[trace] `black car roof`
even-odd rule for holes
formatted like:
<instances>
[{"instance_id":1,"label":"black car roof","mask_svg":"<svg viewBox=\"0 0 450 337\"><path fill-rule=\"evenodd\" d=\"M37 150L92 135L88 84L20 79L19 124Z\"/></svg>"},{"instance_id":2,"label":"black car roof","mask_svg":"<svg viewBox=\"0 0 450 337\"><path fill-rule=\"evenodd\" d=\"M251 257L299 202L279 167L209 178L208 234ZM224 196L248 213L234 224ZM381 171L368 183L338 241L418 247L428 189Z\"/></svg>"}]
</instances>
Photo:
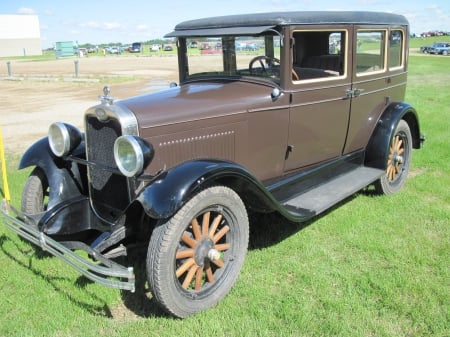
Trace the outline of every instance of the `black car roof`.
<instances>
[{"instance_id":1,"label":"black car roof","mask_svg":"<svg viewBox=\"0 0 450 337\"><path fill-rule=\"evenodd\" d=\"M300 12L281 12L263 13L234 15L214 17L185 21L176 25L174 31L166 35L166 37L193 36L205 36L235 34L257 34L276 26L297 25L328 24L359 24L408 25L408 21L404 16L392 13L361 11L302 11Z\"/></svg>"}]
</instances>

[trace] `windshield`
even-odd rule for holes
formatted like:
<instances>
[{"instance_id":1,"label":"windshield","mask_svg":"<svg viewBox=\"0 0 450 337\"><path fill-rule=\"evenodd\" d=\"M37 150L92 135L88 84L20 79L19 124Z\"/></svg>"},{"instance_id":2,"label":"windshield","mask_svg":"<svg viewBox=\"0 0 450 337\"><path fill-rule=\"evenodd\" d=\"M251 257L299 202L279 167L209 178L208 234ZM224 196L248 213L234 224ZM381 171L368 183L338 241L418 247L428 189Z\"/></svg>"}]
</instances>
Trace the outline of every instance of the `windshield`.
<instances>
[{"instance_id":1,"label":"windshield","mask_svg":"<svg viewBox=\"0 0 450 337\"><path fill-rule=\"evenodd\" d=\"M185 71L184 79L187 80L205 77L237 77L248 76L269 79L279 83L280 77L280 37L278 36L239 36L207 37L192 37L186 38L187 58L187 67Z\"/></svg>"}]
</instances>

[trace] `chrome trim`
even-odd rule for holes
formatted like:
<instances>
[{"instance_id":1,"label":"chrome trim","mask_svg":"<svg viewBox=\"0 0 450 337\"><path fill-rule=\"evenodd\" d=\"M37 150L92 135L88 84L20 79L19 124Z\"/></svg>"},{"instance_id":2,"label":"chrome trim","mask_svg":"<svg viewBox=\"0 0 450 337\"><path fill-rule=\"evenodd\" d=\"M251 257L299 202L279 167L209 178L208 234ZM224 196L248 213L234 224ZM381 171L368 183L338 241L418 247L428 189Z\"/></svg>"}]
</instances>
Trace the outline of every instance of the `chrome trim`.
<instances>
[{"instance_id":1,"label":"chrome trim","mask_svg":"<svg viewBox=\"0 0 450 337\"><path fill-rule=\"evenodd\" d=\"M116 119L120 123L121 127L122 135L132 135L139 136L138 123L134 113L125 106L119 103L115 103L111 105L101 103L103 104L96 105L88 109L85 114L85 121L87 116L93 116L97 117L101 121L106 121L109 119ZM101 115L101 118L99 118L99 114L96 110L100 109L105 113ZM86 140L88 145L90 143Z\"/></svg>"},{"instance_id":2,"label":"chrome trim","mask_svg":"<svg viewBox=\"0 0 450 337\"><path fill-rule=\"evenodd\" d=\"M36 226L32 226L9 214L12 211L16 216L20 216L20 212L15 209L4 199L0 208L5 225L14 232L23 238L37 245L45 251L60 259L89 279L105 286L135 292L135 277L133 267L126 267L118 264L108 259L88 246L80 242L78 246L89 253L98 263L85 259L59 242L39 231ZM112 276L121 280L113 280L108 278Z\"/></svg>"}]
</instances>

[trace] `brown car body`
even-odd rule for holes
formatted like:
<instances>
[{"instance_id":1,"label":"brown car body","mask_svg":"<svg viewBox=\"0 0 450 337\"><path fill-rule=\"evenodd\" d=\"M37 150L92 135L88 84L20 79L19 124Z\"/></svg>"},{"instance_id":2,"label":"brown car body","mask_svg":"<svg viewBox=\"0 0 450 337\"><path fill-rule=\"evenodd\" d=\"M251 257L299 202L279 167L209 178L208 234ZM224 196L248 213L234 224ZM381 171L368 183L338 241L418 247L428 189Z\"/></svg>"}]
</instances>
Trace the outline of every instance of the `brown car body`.
<instances>
[{"instance_id":1,"label":"brown car body","mask_svg":"<svg viewBox=\"0 0 450 337\"><path fill-rule=\"evenodd\" d=\"M404 101L407 77L409 25L403 16L385 13L357 12L295 12L228 16L188 21L180 24L167 37L177 38L180 83L160 92L114 101L105 87L101 104L87 109L84 134L67 124L57 122L51 126L49 137L39 141L24 154L19 168L36 166L23 191L21 220L8 216L8 206L3 209L7 226L68 262L89 278L106 285L134 291L134 275L132 269L118 265L111 260L138 243L148 245L147 270L151 290L158 303L172 315L184 317L215 305L232 287L243 263L249 234L247 212L278 212L292 221L306 221L366 186L374 184L378 193L391 194L402 188L408 172L412 148L419 148L422 140L416 110ZM89 264L71 251L78 249L88 251L105 269ZM187 47L193 43L207 46L208 54Z\"/></svg>"}]
</instances>

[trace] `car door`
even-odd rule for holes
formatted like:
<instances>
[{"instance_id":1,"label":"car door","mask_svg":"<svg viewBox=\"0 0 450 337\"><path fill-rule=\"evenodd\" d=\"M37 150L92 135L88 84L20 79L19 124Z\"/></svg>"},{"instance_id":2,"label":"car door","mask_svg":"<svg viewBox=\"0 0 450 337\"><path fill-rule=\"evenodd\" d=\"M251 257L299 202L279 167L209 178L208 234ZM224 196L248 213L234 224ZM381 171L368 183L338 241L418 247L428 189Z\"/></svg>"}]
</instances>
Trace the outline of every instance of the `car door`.
<instances>
[{"instance_id":1,"label":"car door","mask_svg":"<svg viewBox=\"0 0 450 337\"><path fill-rule=\"evenodd\" d=\"M347 51L351 49L353 41L350 37L352 32L352 26L344 26L338 27L311 26L294 28L291 32L292 49L292 81L290 85L290 118L288 132L288 150L285 163L285 172L321 162L341 156L345 144L350 114L351 98L348 93L351 89L351 78L350 69L352 54Z\"/></svg>"},{"instance_id":2,"label":"car door","mask_svg":"<svg viewBox=\"0 0 450 337\"><path fill-rule=\"evenodd\" d=\"M400 27L378 26L356 26L353 39L355 47L353 53L353 86L351 92L352 99L351 108L351 117L344 153L350 153L365 148L376 125L382 113L391 102L403 100L405 92L407 74L405 68L406 57L405 50L405 30Z\"/></svg>"}]
</instances>

